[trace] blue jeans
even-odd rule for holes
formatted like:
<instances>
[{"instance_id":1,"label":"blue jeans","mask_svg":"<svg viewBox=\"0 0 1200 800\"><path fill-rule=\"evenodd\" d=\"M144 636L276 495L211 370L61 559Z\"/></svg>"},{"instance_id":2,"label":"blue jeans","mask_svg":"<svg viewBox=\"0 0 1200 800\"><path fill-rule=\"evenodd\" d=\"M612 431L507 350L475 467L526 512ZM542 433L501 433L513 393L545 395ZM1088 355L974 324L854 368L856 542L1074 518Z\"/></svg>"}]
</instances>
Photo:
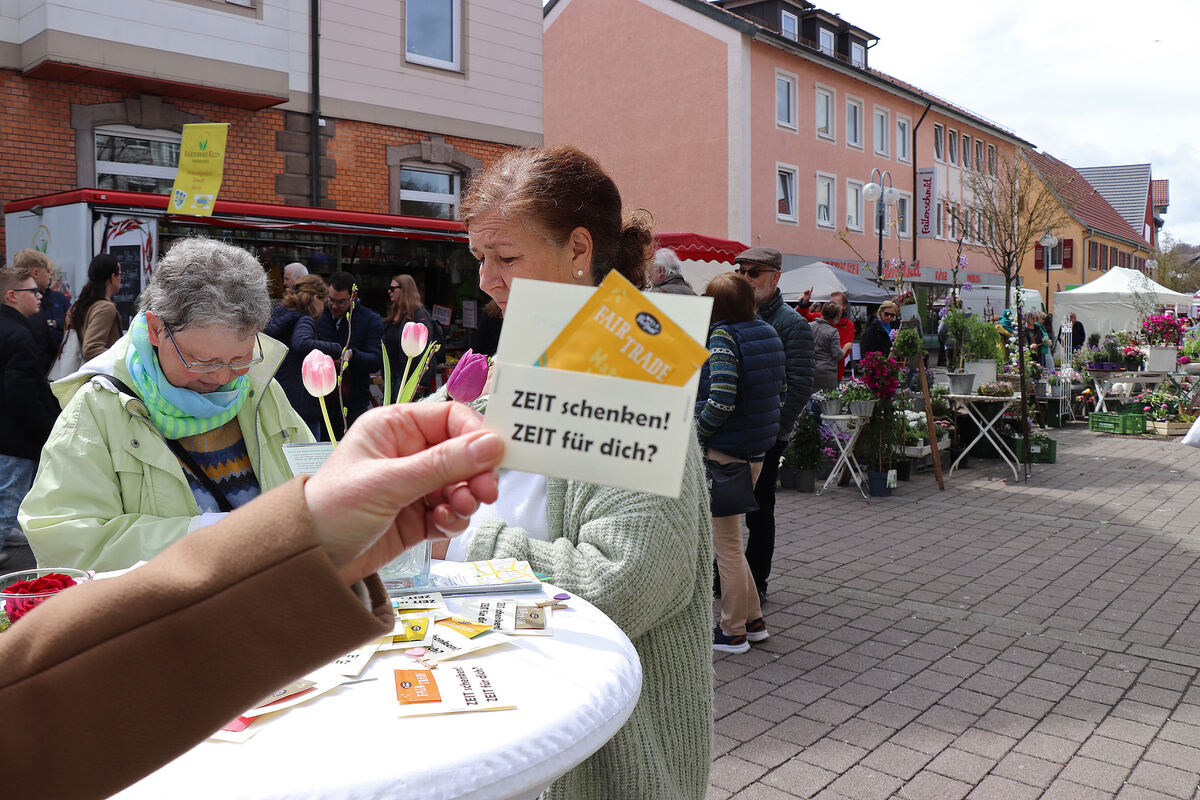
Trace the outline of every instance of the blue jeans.
<instances>
[{"instance_id":1,"label":"blue jeans","mask_svg":"<svg viewBox=\"0 0 1200 800\"><path fill-rule=\"evenodd\" d=\"M32 485L36 464L35 460L0 454L0 547L4 544L5 538L23 542L24 538L17 522L17 512L20 504Z\"/></svg>"}]
</instances>

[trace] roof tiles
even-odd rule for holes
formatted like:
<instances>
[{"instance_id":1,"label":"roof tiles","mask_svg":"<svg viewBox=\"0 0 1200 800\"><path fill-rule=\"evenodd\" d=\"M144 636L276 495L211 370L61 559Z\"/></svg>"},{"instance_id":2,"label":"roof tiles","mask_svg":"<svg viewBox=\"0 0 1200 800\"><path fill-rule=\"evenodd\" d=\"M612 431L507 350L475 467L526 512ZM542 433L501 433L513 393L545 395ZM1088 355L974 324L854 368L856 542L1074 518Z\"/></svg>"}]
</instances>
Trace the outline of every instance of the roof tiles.
<instances>
[{"instance_id":1,"label":"roof tiles","mask_svg":"<svg viewBox=\"0 0 1200 800\"><path fill-rule=\"evenodd\" d=\"M1095 187L1129 224L1135 230L1142 230L1145 222L1148 201L1150 196L1151 168L1150 163L1140 164L1078 168L1078 172Z\"/></svg>"},{"instance_id":2,"label":"roof tiles","mask_svg":"<svg viewBox=\"0 0 1200 800\"><path fill-rule=\"evenodd\" d=\"M1135 242L1144 242L1143 238L1113 206L1098 189L1091 184L1078 170L1046 153L1027 151L1026 156L1047 181L1070 212L1085 225L1105 233Z\"/></svg>"}]
</instances>

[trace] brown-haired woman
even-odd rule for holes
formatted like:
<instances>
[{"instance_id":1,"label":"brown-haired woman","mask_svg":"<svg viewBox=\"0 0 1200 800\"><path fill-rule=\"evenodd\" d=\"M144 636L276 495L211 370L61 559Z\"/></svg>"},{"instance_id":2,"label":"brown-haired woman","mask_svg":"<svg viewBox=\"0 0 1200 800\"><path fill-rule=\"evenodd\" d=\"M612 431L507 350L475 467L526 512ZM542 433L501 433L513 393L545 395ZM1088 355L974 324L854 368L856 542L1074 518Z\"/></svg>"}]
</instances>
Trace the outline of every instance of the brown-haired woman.
<instances>
[{"instance_id":1,"label":"brown-haired woman","mask_svg":"<svg viewBox=\"0 0 1200 800\"><path fill-rule=\"evenodd\" d=\"M94 257L88 266L88 280L76 301L67 313L68 326L80 339L82 359L86 361L108 350L121 336L121 325L118 309L111 299L119 290L121 281L119 261L111 254L101 253Z\"/></svg>"},{"instance_id":2,"label":"brown-haired woman","mask_svg":"<svg viewBox=\"0 0 1200 800\"><path fill-rule=\"evenodd\" d=\"M714 299L708 342L710 356L702 370L696 402L697 433L705 458L721 464L748 462L752 485L758 479L764 455L776 442L785 385L785 356L781 340L774 328L757 316L753 286L747 279L731 271L712 278L703 294ZM763 641L770 635L764 622L757 588L744 553L742 537L742 513L712 518L714 551L721 585L721 621L713 630L713 650L743 654L751 648L749 642Z\"/></svg>"},{"instance_id":3,"label":"brown-haired woman","mask_svg":"<svg viewBox=\"0 0 1200 800\"><path fill-rule=\"evenodd\" d=\"M389 287L390 308L384 320L384 337L385 355L389 361L393 384L390 396L397 398L408 359L401 346L402 328L409 322L418 322L428 329L428 341L443 344L442 332L422 303L418 288L412 276L407 274L398 274L392 278ZM422 377L419 385L427 392L433 390L435 361L431 359L429 368Z\"/></svg>"},{"instance_id":4,"label":"brown-haired woman","mask_svg":"<svg viewBox=\"0 0 1200 800\"><path fill-rule=\"evenodd\" d=\"M643 674L641 696L629 720L606 745L547 789L547 798L676 800L704 798L707 788L713 725L710 635L712 552L708 500L698 446L689 451L678 499L514 471L501 471L501 501L475 515L467 532L450 543L449 559L515 558L526 560L554 584L595 604L622 628L638 652ZM594 159L571 147L510 151L476 176L461 203L472 252L480 261L480 286L504 310L515 277L593 286L614 269L642 288L653 237L650 217L645 211L623 217L620 192Z\"/></svg>"},{"instance_id":5,"label":"brown-haired woman","mask_svg":"<svg viewBox=\"0 0 1200 800\"><path fill-rule=\"evenodd\" d=\"M338 343L320 339L317 334L316 319L324 309L329 290L321 276L310 274L296 280L292 288L285 291L281 305L274 307L264 333L286 345L289 349L275 376L292 406L308 426L316 439L321 440L322 417L318 401L304 388L301 371L303 359L314 349L335 358L340 356L342 349Z\"/></svg>"}]
</instances>

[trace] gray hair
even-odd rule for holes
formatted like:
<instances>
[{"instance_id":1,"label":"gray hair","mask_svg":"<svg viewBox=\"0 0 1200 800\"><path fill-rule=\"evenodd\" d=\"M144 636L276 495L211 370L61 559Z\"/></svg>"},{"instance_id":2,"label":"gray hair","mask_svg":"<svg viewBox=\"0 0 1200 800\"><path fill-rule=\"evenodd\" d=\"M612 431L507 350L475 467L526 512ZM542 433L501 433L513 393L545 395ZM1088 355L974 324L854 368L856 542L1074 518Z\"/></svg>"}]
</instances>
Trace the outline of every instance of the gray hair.
<instances>
[{"instance_id":1,"label":"gray hair","mask_svg":"<svg viewBox=\"0 0 1200 800\"><path fill-rule=\"evenodd\" d=\"M310 274L305 265L299 262L292 262L284 267L283 272L284 276L290 276L295 280Z\"/></svg>"},{"instance_id":2,"label":"gray hair","mask_svg":"<svg viewBox=\"0 0 1200 800\"><path fill-rule=\"evenodd\" d=\"M655 268L661 270L664 275L672 277L682 277L682 263L674 251L669 248L660 248L654 252L653 263Z\"/></svg>"},{"instance_id":3,"label":"gray hair","mask_svg":"<svg viewBox=\"0 0 1200 800\"><path fill-rule=\"evenodd\" d=\"M269 319L270 307L266 273L258 260L244 249L212 239L196 237L179 240L159 259L149 284L140 297L139 310L152 312L177 332L194 327L224 326L244 336L261 331Z\"/></svg>"}]
</instances>

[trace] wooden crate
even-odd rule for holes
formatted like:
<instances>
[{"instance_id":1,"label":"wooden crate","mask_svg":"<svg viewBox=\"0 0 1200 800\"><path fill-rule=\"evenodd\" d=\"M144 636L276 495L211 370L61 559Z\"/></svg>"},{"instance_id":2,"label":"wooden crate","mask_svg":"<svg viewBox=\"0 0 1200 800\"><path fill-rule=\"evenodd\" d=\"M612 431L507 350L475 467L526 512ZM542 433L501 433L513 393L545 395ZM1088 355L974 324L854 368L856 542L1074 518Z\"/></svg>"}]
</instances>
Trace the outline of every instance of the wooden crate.
<instances>
[{"instance_id":1,"label":"wooden crate","mask_svg":"<svg viewBox=\"0 0 1200 800\"><path fill-rule=\"evenodd\" d=\"M1187 433L1192 423L1151 420L1146 423L1147 433L1151 433L1159 435L1176 436L1181 436Z\"/></svg>"}]
</instances>

